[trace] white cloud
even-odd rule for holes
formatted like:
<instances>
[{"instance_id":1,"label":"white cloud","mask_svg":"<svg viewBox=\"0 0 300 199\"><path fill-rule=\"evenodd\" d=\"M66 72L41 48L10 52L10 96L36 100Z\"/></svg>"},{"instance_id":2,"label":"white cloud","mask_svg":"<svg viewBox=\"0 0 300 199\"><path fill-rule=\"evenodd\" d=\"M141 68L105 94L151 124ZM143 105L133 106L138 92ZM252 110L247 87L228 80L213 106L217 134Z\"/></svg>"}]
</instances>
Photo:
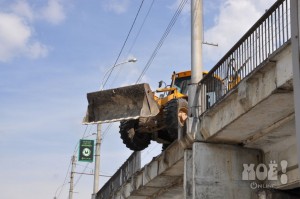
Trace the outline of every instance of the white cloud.
<instances>
[{"instance_id":1,"label":"white cloud","mask_svg":"<svg viewBox=\"0 0 300 199\"><path fill-rule=\"evenodd\" d=\"M11 5L11 9L13 13L30 21L31 22L34 20L45 20L50 23L55 25L59 24L65 20L66 16L63 4L60 0L48 0L46 5L43 7L34 9L30 6L26 0L20 0Z\"/></svg>"},{"instance_id":2,"label":"white cloud","mask_svg":"<svg viewBox=\"0 0 300 199\"><path fill-rule=\"evenodd\" d=\"M2 45L6 45L10 44L12 46L20 46L25 42L26 42L29 37L31 33L30 27L25 24L23 20L19 17L15 15L11 14L8 14L0 13L0 34L2 39L1 43Z\"/></svg>"},{"instance_id":3,"label":"white cloud","mask_svg":"<svg viewBox=\"0 0 300 199\"><path fill-rule=\"evenodd\" d=\"M28 56L29 57L33 59L36 59L42 57L40 58L45 57L46 57L48 53L48 47L43 44L39 42L36 41L32 43L27 46L26 51L26 52Z\"/></svg>"},{"instance_id":4,"label":"white cloud","mask_svg":"<svg viewBox=\"0 0 300 199\"><path fill-rule=\"evenodd\" d=\"M128 9L130 2L130 0L105 0L105 3L104 1L103 5L106 10L115 12L116 14L120 14L125 13Z\"/></svg>"},{"instance_id":5,"label":"white cloud","mask_svg":"<svg viewBox=\"0 0 300 199\"><path fill-rule=\"evenodd\" d=\"M209 29L205 31L205 41L214 43L218 43L219 47L204 46L204 57L207 61L211 62L215 62L223 56L257 20L261 17L265 10L269 8L276 0L268 0L264 1L256 0L227 0L222 4L220 6L220 11L219 15L215 19L215 25Z\"/></svg>"},{"instance_id":6,"label":"white cloud","mask_svg":"<svg viewBox=\"0 0 300 199\"><path fill-rule=\"evenodd\" d=\"M46 6L42 7L36 8L29 4L27 0L18 0L11 4L5 12L0 12L0 62L6 62L11 60L16 57L20 56L24 56L33 59L35 59L47 56L49 50L47 46L40 42L34 33L34 22L37 20L43 20L55 25L59 24L66 19L63 4L58 0L48 0Z\"/></svg>"},{"instance_id":7,"label":"white cloud","mask_svg":"<svg viewBox=\"0 0 300 199\"><path fill-rule=\"evenodd\" d=\"M16 15L12 14L10 14L0 13L0 61L7 61L14 57L17 54L26 49L26 45L31 35L31 31L30 27L26 24L22 18Z\"/></svg>"},{"instance_id":8,"label":"white cloud","mask_svg":"<svg viewBox=\"0 0 300 199\"><path fill-rule=\"evenodd\" d=\"M49 0L47 5L41 12L42 18L55 25L56 25L62 22L66 17L64 12L64 8L62 4L58 1L60 0Z\"/></svg>"},{"instance_id":9,"label":"white cloud","mask_svg":"<svg viewBox=\"0 0 300 199\"><path fill-rule=\"evenodd\" d=\"M33 31L29 24L21 17L15 14L0 13L0 61L5 62L9 61L15 57L20 55L24 55L29 58L35 59L47 56L48 50L46 46L37 41L32 41Z\"/></svg>"},{"instance_id":10,"label":"white cloud","mask_svg":"<svg viewBox=\"0 0 300 199\"><path fill-rule=\"evenodd\" d=\"M31 7L30 6L27 1L23 0L21 0L12 5L12 7L13 13L17 14L19 16L24 17L31 21L34 19L34 14Z\"/></svg>"}]
</instances>

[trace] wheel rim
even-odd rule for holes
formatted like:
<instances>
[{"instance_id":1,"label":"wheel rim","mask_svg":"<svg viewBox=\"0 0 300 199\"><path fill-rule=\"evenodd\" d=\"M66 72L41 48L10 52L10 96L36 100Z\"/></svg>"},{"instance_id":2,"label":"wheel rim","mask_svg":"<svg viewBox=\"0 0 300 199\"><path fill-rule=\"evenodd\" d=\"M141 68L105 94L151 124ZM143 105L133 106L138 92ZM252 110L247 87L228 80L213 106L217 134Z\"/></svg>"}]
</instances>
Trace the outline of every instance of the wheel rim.
<instances>
[{"instance_id":1,"label":"wheel rim","mask_svg":"<svg viewBox=\"0 0 300 199\"><path fill-rule=\"evenodd\" d=\"M134 128L130 128L128 131L128 138L132 140L133 140L135 133L135 132Z\"/></svg>"},{"instance_id":2,"label":"wheel rim","mask_svg":"<svg viewBox=\"0 0 300 199\"><path fill-rule=\"evenodd\" d=\"M187 117L188 113L188 110L185 108L181 108L180 110L179 108L178 115L178 122L181 127L183 127L188 116Z\"/></svg>"}]
</instances>

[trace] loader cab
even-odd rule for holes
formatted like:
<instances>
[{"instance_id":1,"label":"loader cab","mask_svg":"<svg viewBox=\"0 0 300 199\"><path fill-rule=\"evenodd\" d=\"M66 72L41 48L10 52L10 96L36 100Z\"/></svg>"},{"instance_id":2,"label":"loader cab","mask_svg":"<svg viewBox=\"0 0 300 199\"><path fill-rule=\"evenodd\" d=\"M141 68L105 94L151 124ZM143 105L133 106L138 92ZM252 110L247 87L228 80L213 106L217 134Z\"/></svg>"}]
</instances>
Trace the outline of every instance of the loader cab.
<instances>
[{"instance_id":1,"label":"loader cab","mask_svg":"<svg viewBox=\"0 0 300 199\"><path fill-rule=\"evenodd\" d=\"M171 86L174 87L176 87L181 94L188 96L188 85L190 84L191 80L191 71L183 71L185 72L174 73L176 72L173 73L172 78L172 82ZM218 77L214 77L212 81L214 86L208 86L207 90L206 91L206 101L207 107L209 107L216 102L216 101L221 94L224 84L223 86L223 81ZM208 74L208 71L203 71L203 77Z\"/></svg>"},{"instance_id":2,"label":"loader cab","mask_svg":"<svg viewBox=\"0 0 300 199\"><path fill-rule=\"evenodd\" d=\"M176 73L175 72L173 73L172 80L172 87L175 86L179 91L181 93L185 95L188 95L188 87L191 81L191 71L186 71L182 72ZM203 77L209 72L205 71L203 73ZM174 81L174 85L173 83Z\"/></svg>"},{"instance_id":3,"label":"loader cab","mask_svg":"<svg viewBox=\"0 0 300 199\"><path fill-rule=\"evenodd\" d=\"M191 78L191 72L189 71L185 71L183 72L175 73L175 72L173 73L172 78L172 84L171 82L172 87L176 87L181 94L188 95L188 85L190 84Z\"/></svg>"}]
</instances>

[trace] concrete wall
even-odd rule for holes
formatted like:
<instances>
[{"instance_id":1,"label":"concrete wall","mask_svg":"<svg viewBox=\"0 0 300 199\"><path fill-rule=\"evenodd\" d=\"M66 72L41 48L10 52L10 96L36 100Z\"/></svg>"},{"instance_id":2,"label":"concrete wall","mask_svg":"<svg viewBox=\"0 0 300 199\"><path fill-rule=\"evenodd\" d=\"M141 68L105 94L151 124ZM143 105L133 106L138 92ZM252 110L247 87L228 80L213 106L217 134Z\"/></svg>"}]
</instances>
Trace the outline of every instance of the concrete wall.
<instances>
[{"instance_id":1,"label":"concrete wall","mask_svg":"<svg viewBox=\"0 0 300 199\"><path fill-rule=\"evenodd\" d=\"M193 199L205 199L209 198L216 199L231 199L235 198L252 199L257 199L257 190L251 189L250 184L254 181L246 181L242 180L243 164L256 164L262 161L262 154L260 150L248 149L237 146L218 144L214 144L195 142L193 145L192 170L186 170L187 173L192 172L192 174L186 174L187 180L192 186L192 193L189 189L186 194L186 198Z\"/></svg>"}]
</instances>

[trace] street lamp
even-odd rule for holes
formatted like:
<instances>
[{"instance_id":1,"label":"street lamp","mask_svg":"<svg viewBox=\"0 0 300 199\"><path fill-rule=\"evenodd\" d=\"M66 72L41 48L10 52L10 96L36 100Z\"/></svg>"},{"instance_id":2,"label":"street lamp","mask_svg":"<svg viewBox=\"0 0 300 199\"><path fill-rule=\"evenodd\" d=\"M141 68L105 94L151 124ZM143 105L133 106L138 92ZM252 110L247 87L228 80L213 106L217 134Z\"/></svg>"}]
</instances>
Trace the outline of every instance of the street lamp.
<instances>
[{"instance_id":1,"label":"street lamp","mask_svg":"<svg viewBox=\"0 0 300 199\"><path fill-rule=\"evenodd\" d=\"M136 58L132 58L130 59L126 60L128 61L124 61L113 66L108 69L105 73L103 77L103 81L102 79L100 90L103 90L105 85L104 84L105 81L106 83L107 79L108 78L105 78L109 72L111 73L114 68L119 66L130 62L134 63L138 61L137 60Z\"/></svg>"},{"instance_id":2,"label":"street lamp","mask_svg":"<svg viewBox=\"0 0 300 199\"><path fill-rule=\"evenodd\" d=\"M100 155L101 137L101 123L100 123L98 124L97 125L97 131L96 140L95 159L94 178L94 183L93 190L92 199L96 199L96 195L99 187L99 183L100 165ZM133 59L129 59L126 61L116 64L108 69L105 73L103 77L100 90L103 90L106 82L108 79L107 77L105 81L106 74L107 75L110 71L110 74L115 67L131 62L134 63L138 60L135 58L131 58Z\"/></svg>"}]
</instances>

